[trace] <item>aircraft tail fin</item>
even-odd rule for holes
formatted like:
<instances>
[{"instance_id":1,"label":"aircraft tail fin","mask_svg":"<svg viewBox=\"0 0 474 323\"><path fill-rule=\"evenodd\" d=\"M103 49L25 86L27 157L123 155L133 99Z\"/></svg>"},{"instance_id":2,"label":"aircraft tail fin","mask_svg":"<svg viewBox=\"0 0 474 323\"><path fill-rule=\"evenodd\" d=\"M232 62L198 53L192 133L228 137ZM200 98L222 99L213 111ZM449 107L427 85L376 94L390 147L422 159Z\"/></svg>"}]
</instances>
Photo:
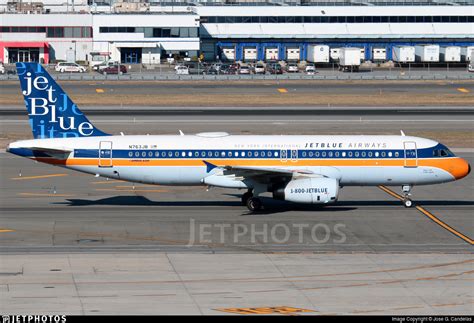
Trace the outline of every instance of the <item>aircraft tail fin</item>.
<instances>
[{"instance_id":1,"label":"aircraft tail fin","mask_svg":"<svg viewBox=\"0 0 474 323\"><path fill-rule=\"evenodd\" d=\"M38 139L49 138L83 137L96 136L107 136L109 135L96 128L79 109L70 98L43 67L37 63L30 63L18 62L16 67L25 101L34 138Z\"/></svg>"}]
</instances>

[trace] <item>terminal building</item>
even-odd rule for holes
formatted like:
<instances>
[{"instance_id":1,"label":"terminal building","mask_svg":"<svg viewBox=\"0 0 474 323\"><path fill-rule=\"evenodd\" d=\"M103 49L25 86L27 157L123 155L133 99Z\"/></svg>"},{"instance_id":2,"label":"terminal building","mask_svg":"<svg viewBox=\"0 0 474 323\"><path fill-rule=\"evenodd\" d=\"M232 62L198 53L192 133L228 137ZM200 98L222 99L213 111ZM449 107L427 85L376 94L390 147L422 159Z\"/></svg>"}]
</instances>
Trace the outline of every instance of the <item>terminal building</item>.
<instances>
[{"instance_id":1,"label":"terminal building","mask_svg":"<svg viewBox=\"0 0 474 323\"><path fill-rule=\"evenodd\" d=\"M440 61L447 56L442 55L447 47L457 47L459 54L450 60L454 62L468 60L474 45L474 0L350 0L220 0L144 1L84 0L47 0L32 2L21 0L0 0L0 61L7 63L22 61L37 61L48 64L58 61L79 61L90 62L111 59L126 63L158 64L172 56L217 60L240 61L275 60L307 60L315 45L322 45L330 49L330 61L337 61L338 49L344 47L359 47L365 60L396 61L401 46L439 45Z\"/></svg>"}]
</instances>

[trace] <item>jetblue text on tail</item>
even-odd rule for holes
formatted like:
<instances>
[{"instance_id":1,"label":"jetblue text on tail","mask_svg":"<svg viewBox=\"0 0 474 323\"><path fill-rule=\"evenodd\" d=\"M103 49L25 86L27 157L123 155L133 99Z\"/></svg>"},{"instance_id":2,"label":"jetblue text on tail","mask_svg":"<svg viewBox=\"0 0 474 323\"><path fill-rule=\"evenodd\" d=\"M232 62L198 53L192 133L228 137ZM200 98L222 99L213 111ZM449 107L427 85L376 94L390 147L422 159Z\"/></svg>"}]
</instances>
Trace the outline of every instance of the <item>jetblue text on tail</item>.
<instances>
[{"instance_id":1,"label":"jetblue text on tail","mask_svg":"<svg viewBox=\"0 0 474 323\"><path fill-rule=\"evenodd\" d=\"M32 63L23 63L21 62L17 64L17 70L26 104L34 137L39 139L44 138L87 137L90 136L102 136L107 134L94 127L57 83L52 78L44 69L41 65Z\"/></svg>"}]
</instances>

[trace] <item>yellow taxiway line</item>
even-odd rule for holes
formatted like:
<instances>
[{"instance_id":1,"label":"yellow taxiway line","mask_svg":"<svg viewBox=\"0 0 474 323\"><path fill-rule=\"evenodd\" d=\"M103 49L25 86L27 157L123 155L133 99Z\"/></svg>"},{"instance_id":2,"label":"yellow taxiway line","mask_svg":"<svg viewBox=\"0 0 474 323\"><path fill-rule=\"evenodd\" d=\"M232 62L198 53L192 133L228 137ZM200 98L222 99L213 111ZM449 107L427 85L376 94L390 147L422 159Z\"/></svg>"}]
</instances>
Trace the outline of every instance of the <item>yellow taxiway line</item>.
<instances>
[{"instance_id":1,"label":"yellow taxiway line","mask_svg":"<svg viewBox=\"0 0 474 323\"><path fill-rule=\"evenodd\" d=\"M68 174L51 174L47 175L29 176L25 176L10 178L12 180L23 180L38 179L55 177L59 177L68 176Z\"/></svg>"},{"instance_id":2,"label":"yellow taxiway line","mask_svg":"<svg viewBox=\"0 0 474 323\"><path fill-rule=\"evenodd\" d=\"M63 194L45 193L31 193L26 192L22 193L18 193L18 195L22 196L37 197L72 197L76 195L67 194Z\"/></svg>"},{"instance_id":3,"label":"yellow taxiway line","mask_svg":"<svg viewBox=\"0 0 474 323\"><path fill-rule=\"evenodd\" d=\"M416 204L415 208L434 222L446 230L455 235L466 242L472 245L474 245L474 240L467 236L461 233L442 221L430 212L421 206ZM380 184L379 188L390 195L398 199L403 200L402 196L394 192L385 186L381 185Z\"/></svg>"},{"instance_id":4,"label":"yellow taxiway line","mask_svg":"<svg viewBox=\"0 0 474 323\"><path fill-rule=\"evenodd\" d=\"M278 88L278 92L282 93L286 93L289 91L287 89L283 88Z\"/></svg>"},{"instance_id":5,"label":"yellow taxiway line","mask_svg":"<svg viewBox=\"0 0 474 323\"><path fill-rule=\"evenodd\" d=\"M464 93L469 93L470 91L468 89L464 88L457 88L458 91Z\"/></svg>"}]
</instances>

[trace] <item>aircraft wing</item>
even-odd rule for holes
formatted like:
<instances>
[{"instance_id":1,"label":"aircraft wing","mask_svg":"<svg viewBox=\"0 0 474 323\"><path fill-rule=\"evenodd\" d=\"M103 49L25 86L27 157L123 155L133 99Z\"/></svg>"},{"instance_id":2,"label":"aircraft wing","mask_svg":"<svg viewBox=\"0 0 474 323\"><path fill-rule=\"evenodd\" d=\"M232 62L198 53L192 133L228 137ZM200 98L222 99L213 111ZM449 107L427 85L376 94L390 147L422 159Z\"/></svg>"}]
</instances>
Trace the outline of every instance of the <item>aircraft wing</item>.
<instances>
[{"instance_id":1,"label":"aircraft wing","mask_svg":"<svg viewBox=\"0 0 474 323\"><path fill-rule=\"evenodd\" d=\"M252 179L259 182L264 183L276 182L283 181L289 181L294 177L301 176L322 177L322 175L313 173L313 172L303 169L300 170L296 169L289 169L269 167L257 167L225 166L221 168L224 170L224 175L233 175L237 177Z\"/></svg>"}]
</instances>

